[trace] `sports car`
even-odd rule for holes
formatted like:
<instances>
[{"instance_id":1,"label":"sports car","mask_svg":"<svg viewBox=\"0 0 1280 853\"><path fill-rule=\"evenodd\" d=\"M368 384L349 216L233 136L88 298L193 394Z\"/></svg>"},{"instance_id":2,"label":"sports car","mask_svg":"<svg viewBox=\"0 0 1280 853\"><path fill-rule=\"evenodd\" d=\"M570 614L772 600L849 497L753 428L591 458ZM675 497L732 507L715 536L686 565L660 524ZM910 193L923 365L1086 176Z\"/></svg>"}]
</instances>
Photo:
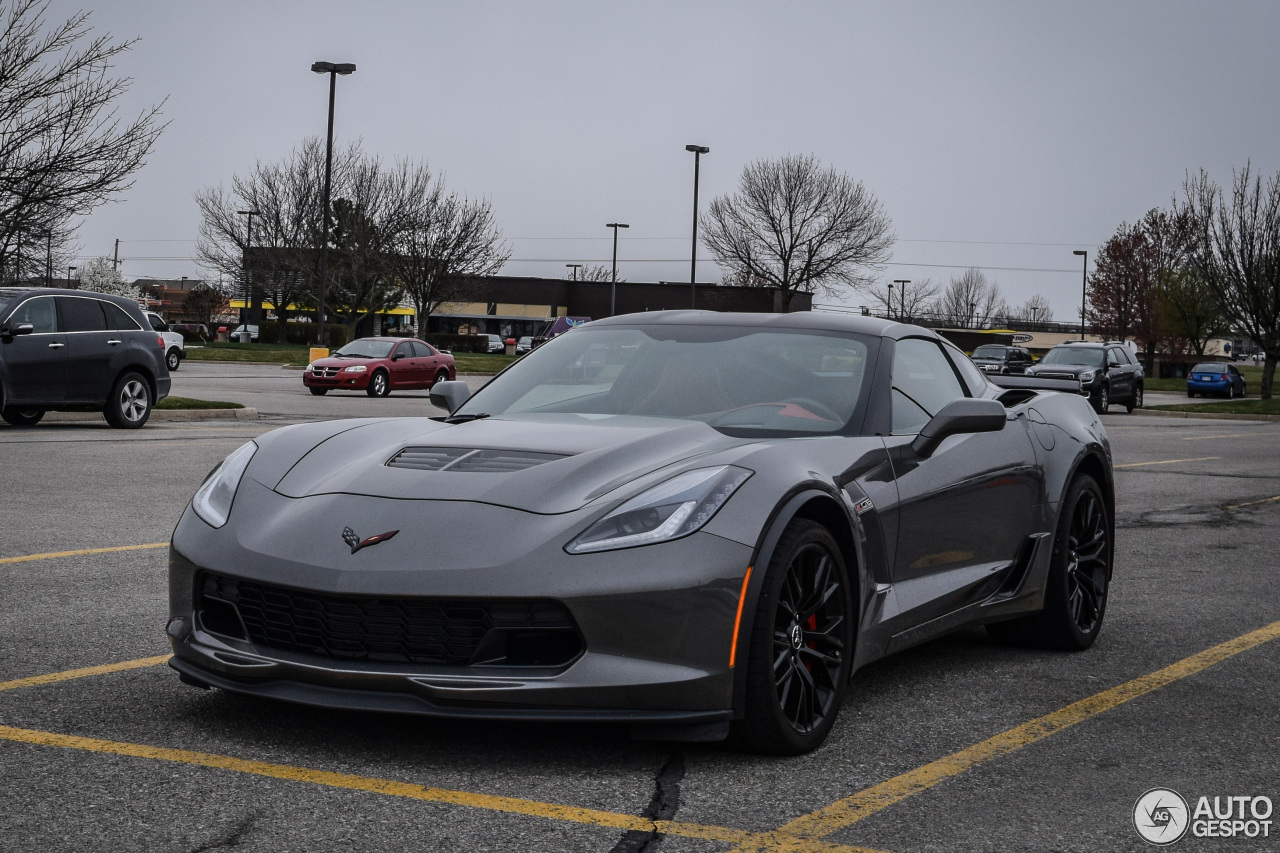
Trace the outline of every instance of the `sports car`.
<instances>
[{"instance_id":1,"label":"sports car","mask_svg":"<svg viewBox=\"0 0 1280 853\"><path fill-rule=\"evenodd\" d=\"M202 484L173 532L169 568L171 665L185 683L321 706L456 717L620 721L639 737L709 741L735 734L747 748L780 755L811 751L828 735L860 666L965 626L983 624L998 641L1067 651L1090 647L1102 627L1112 569L1114 505L1110 446L1102 424L1073 381L984 375L963 353L928 329L870 318L817 313L755 315L684 311L621 316L574 328L509 366L471 397L464 382L439 382L431 395L448 416L304 423L269 432L233 452Z\"/></svg>"}]
</instances>

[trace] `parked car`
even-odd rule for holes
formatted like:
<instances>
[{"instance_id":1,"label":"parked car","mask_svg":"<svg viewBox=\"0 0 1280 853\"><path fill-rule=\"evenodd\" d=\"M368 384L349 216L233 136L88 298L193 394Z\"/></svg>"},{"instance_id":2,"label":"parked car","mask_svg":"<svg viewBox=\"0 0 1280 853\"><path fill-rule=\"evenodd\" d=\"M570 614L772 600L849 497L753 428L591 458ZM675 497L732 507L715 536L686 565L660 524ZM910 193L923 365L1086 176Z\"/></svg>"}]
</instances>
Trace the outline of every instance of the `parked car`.
<instances>
[{"instance_id":1,"label":"parked car","mask_svg":"<svg viewBox=\"0 0 1280 853\"><path fill-rule=\"evenodd\" d=\"M505 340L502 336L495 334L480 335L488 340L488 352L492 354L497 353L503 353L505 350Z\"/></svg>"},{"instance_id":2,"label":"parked car","mask_svg":"<svg viewBox=\"0 0 1280 853\"><path fill-rule=\"evenodd\" d=\"M1113 341L1102 343L1083 341L1070 341L1054 347L1036 364L1025 370L1026 375L1046 378L1073 379L1079 381L1083 393L1088 394L1097 412L1106 413L1113 402L1123 404L1129 413L1143 406L1144 380L1143 368L1123 342Z\"/></svg>"},{"instance_id":3,"label":"parked car","mask_svg":"<svg viewBox=\"0 0 1280 853\"><path fill-rule=\"evenodd\" d=\"M250 342L255 343L259 342L259 326L255 324L243 325L236 326L229 334L228 339L231 342L239 342L241 333L247 330L250 334Z\"/></svg>"},{"instance_id":4,"label":"parked car","mask_svg":"<svg viewBox=\"0 0 1280 853\"><path fill-rule=\"evenodd\" d=\"M144 311L144 315L153 330L160 334L165 341L165 362L170 372L178 370L181 362L185 355L185 340L182 334L175 330L158 314L150 311Z\"/></svg>"},{"instance_id":5,"label":"parked car","mask_svg":"<svg viewBox=\"0 0 1280 853\"><path fill-rule=\"evenodd\" d=\"M128 299L76 290L0 288L0 415L11 425L35 425L47 411L100 411L114 428L139 428L147 422L154 404L169 394L171 379L165 363L166 340L151 327L138 304Z\"/></svg>"},{"instance_id":6,"label":"parked car","mask_svg":"<svg viewBox=\"0 0 1280 853\"><path fill-rule=\"evenodd\" d=\"M989 373L1008 374L1022 374L1035 362L1029 351L1022 347L998 345L982 345L973 351L971 358L978 367Z\"/></svg>"},{"instance_id":7,"label":"parked car","mask_svg":"<svg viewBox=\"0 0 1280 853\"><path fill-rule=\"evenodd\" d=\"M321 396L332 390L363 390L371 397L385 397L393 390L429 389L439 382L457 378L454 357L420 340L389 337L371 337L354 340L327 357L317 360L308 365L303 375L303 382L313 395Z\"/></svg>"},{"instance_id":8,"label":"parked car","mask_svg":"<svg viewBox=\"0 0 1280 853\"><path fill-rule=\"evenodd\" d=\"M1112 576L1115 504L1110 445L1098 417L1071 382L986 375L932 330L868 317L813 313L753 314L671 311L602 319L538 348L469 397L466 382L442 382L431 393L450 417L315 422L269 432L238 448L205 480L173 532L169 557L169 664L190 685L326 707L495 720L625 721L649 738L710 740L736 733L740 743L764 753L797 754L819 746L834 724L857 670L880 658L967 626L983 625L1000 642L1072 652L1090 647L1102 628Z\"/></svg>"},{"instance_id":9,"label":"parked car","mask_svg":"<svg viewBox=\"0 0 1280 853\"><path fill-rule=\"evenodd\" d=\"M170 330L182 333L191 334L207 340L210 336L209 328L205 324L195 323L169 323Z\"/></svg>"},{"instance_id":10,"label":"parked car","mask_svg":"<svg viewBox=\"0 0 1280 853\"><path fill-rule=\"evenodd\" d=\"M533 340L532 336L523 336L518 339L516 346L516 350L517 354L523 354L533 350Z\"/></svg>"},{"instance_id":11,"label":"parked car","mask_svg":"<svg viewBox=\"0 0 1280 853\"><path fill-rule=\"evenodd\" d=\"M1244 375L1232 364L1221 362L1207 362L1195 365L1189 373L1187 379L1187 395L1192 398L1198 393L1206 395L1224 395L1230 398L1246 396L1246 383Z\"/></svg>"}]
</instances>

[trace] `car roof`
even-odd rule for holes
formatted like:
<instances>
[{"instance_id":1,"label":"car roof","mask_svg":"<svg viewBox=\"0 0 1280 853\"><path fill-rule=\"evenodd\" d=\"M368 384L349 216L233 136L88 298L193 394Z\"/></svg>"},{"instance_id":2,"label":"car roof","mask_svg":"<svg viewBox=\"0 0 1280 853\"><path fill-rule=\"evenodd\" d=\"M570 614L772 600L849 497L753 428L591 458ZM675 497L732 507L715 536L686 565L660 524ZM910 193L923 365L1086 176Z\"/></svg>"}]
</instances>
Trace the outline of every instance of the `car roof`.
<instances>
[{"instance_id":1,"label":"car roof","mask_svg":"<svg viewBox=\"0 0 1280 853\"><path fill-rule=\"evenodd\" d=\"M143 312L137 301L125 297L79 289L32 287L0 287L0 297L21 298L25 296L70 296L91 297L111 302L129 311L137 312L136 320Z\"/></svg>"},{"instance_id":2,"label":"car roof","mask_svg":"<svg viewBox=\"0 0 1280 853\"><path fill-rule=\"evenodd\" d=\"M593 321L589 327L597 328L602 326L675 325L750 326L776 330L801 329L821 331L849 332L897 339L913 337L941 338L933 331L923 327L863 315L811 311L781 314L722 312L695 310L671 310L622 315Z\"/></svg>"}]
</instances>

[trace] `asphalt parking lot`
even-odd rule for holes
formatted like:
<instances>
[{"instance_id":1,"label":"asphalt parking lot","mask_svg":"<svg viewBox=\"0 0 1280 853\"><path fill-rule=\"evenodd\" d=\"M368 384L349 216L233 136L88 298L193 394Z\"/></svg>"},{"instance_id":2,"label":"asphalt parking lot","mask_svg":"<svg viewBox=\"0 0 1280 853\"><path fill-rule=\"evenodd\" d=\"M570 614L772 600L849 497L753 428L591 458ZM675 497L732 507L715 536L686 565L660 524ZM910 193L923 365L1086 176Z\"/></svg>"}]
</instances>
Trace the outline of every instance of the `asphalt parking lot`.
<instances>
[{"instance_id":1,"label":"asphalt parking lot","mask_svg":"<svg viewBox=\"0 0 1280 853\"><path fill-rule=\"evenodd\" d=\"M361 396L311 398L295 370L186 364L175 376L174 393L253 404L270 417L263 421L156 422L133 434L90 422L0 429L0 454L9 484L0 522L0 850L293 851L313 850L578 851L870 850L875 851L1101 851L1146 849L1132 825L1133 804L1148 788L1170 787L1188 798L1260 794L1280 802L1280 578L1275 557L1280 525L1280 423L1105 416L1116 453L1118 513L1116 568L1106 625L1092 650L1072 655L1007 649L971 630L912 650L862 670L827 745L804 758L776 759L744 754L726 746L634 742L622 727L439 721L295 707L183 686L165 661L166 540L184 505L209 468L238 445L282 423L317 417L436 413L420 391L375 401ZM1267 838L1183 838L1175 850L1280 851L1278 814Z\"/></svg>"}]
</instances>

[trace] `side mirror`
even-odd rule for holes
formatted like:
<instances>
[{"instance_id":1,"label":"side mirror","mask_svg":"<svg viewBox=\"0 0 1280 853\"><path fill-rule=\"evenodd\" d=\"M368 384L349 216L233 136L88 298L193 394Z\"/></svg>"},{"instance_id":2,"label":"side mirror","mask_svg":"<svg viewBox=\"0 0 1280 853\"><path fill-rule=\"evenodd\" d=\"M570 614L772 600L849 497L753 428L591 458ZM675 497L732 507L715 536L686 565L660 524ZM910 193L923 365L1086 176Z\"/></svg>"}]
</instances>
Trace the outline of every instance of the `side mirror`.
<instances>
[{"instance_id":1,"label":"side mirror","mask_svg":"<svg viewBox=\"0 0 1280 853\"><path fill-rule=\"evenodd\" d=\"M998 431L1003 430L1007 416L1005 407L997 400L963 398L952 401L936 414L923 428L911 446L913 451L922 458L929 458L945 439L953 435Z\"/></svg>"},{"instance_id":2,"label":"side mirror","mask_svg":"<svg viewBox=\"0 0 1280 853\"><path fill-rule=\"evenodd\" d=\"M430 390L430 401L433 405L445 409L451 414L456 411L472 396L466 381L454 380L435 383Z\"/></svg>"},{"instance_id":3,"label":"side mirror","mask_svg":"<svg viewBox=\"0 0 1280 853\"><path fill-rule=\"evenodd\" d=\"M405 355L401 352L396 352L391 359L393 362L396 361L401 360Z\"/></svg>"},{"instance_id":4,"label":"side mirror","mask_svg":"<svg viewBox=\"0 0 1280 853\"><path fill-rule=\"evenodd\" d=\"M12 337L32 334L34 330L34 325L29 323L23 323L12 329L5 327L0 330L0 336Z\"/></svg>"}]
</instances>

